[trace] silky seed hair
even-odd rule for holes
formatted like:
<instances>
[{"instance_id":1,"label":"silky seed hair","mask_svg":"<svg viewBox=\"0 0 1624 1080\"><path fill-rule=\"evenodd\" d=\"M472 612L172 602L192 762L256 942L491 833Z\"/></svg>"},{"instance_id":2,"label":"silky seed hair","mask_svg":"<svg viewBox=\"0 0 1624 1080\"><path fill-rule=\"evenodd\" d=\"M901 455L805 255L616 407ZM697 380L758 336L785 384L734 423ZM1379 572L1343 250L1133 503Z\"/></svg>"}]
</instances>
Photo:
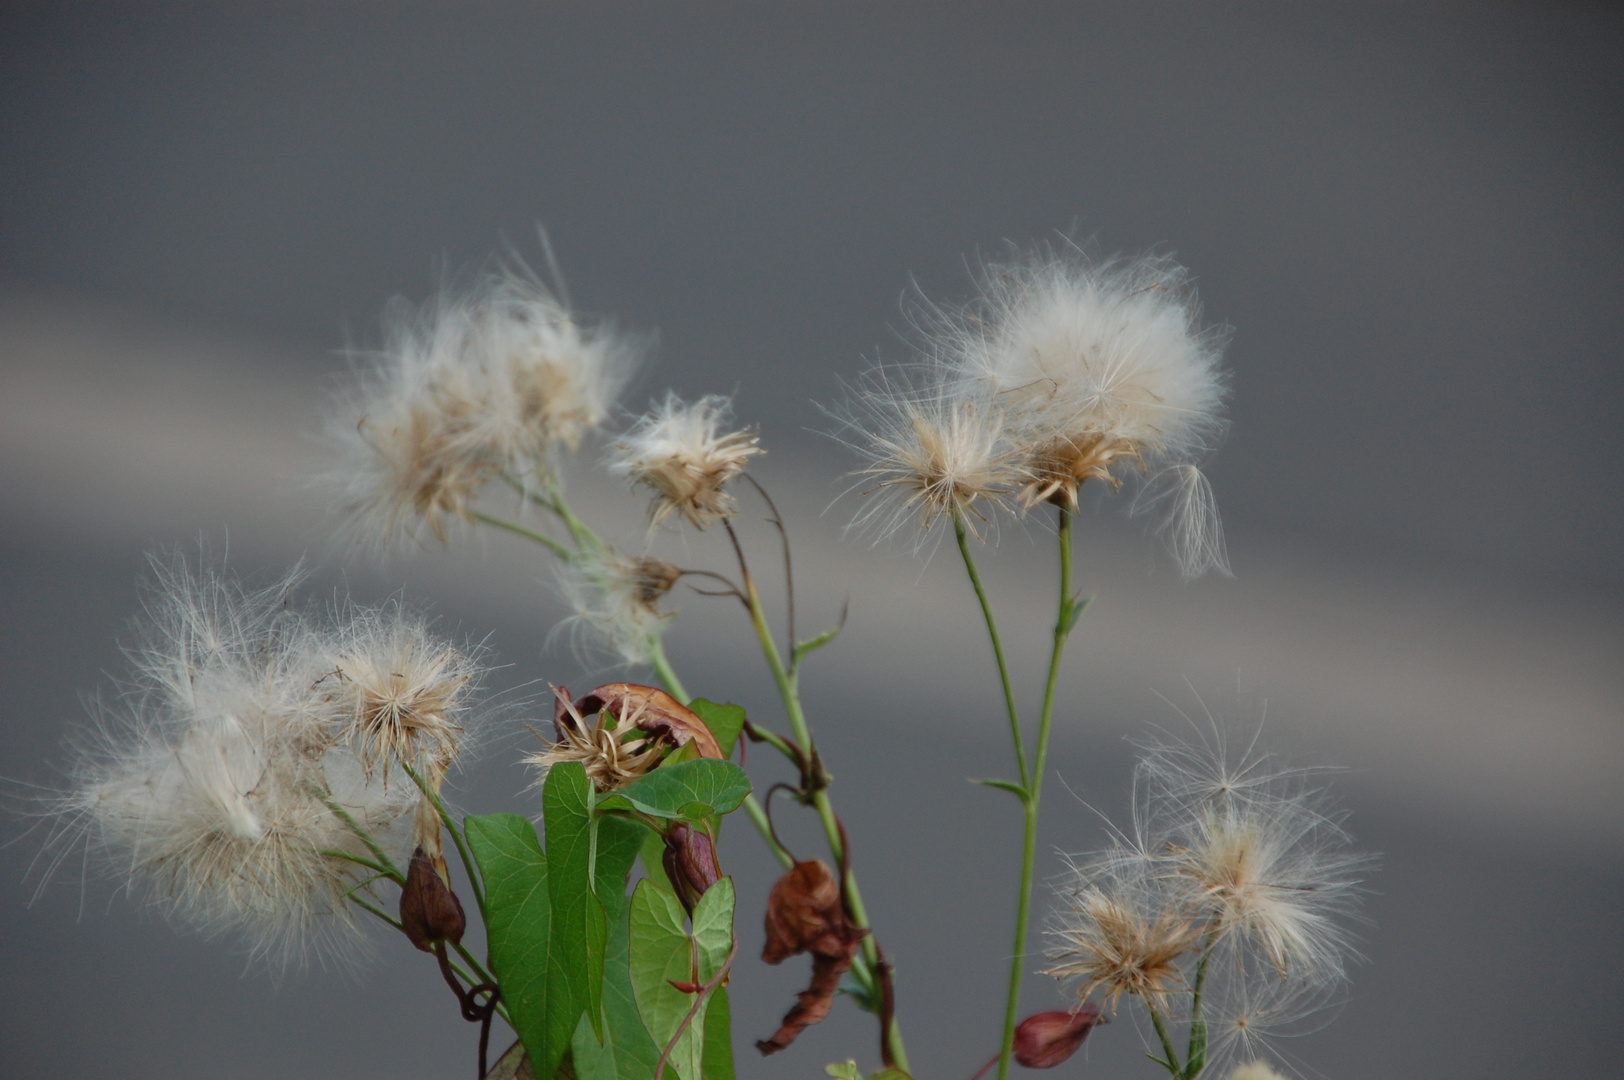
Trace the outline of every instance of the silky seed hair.
<instances>
[{"instance_id":1,"label":"silky seed hair","mask_svg":"<svg viewBox=\"0 0 1624 1080\"><path fill-rule=\"evenodd\" d=\"M992 401L998 408L1028 472L1017 497L1025 509L1051 501L1078 509L1081 488L1090 481L1114 493L1130 480L1151 496L1135 503L1136 510L1161 509L1164 535L1185 576L1228 571L1215 504L1198 466L1224 431L1223 405L1227 380L1220 363L1227 336L1223 329L1206 327L1187 270L1163 256L1092 261L1073 245L1060 250L1044 246L1015 252L1008 261L983 263L976 275L977 297L957 310L921 300L911 312L921 353L945 368L950 398Z\"/></svg>"},{"instance_id":2,"label":"silky seed hair","mask_svg":"<svg viewBox=\"0 0 1624 1080\"><path fill-rule=\"evenodd\" d=\"M731 416L731 399L713 394L689 403L670 392L613 444L608 463L611 473L629 478L634 486L646 488L654 493L649 506L650 525L656 527L674 515L701 530L737 514L737 500L726 489L728 483L743 473L752 457L763 453L757 433L749 430L724 430Z\"/></svg>"},{"instance_id":3,"label":"silky seed hair","mask_svg":"<svg viewBox=\"0 0 1624 1080\"><path fill-rule=\"evenodd\" d=\"M552 477L558 453L573 451L608 418L616 398L652 346L653 336L624 333L607 322L585 323L552 290L522 268L502 266L465 286L449 285L421 308L397 299L385 311L383 348L356 356L356 368L327 424L337 463L323 480L336 496L347 534L365 545L382 548L398 539L449 541L455 525L471 520L471 505L483 487L504 477L523 489Z\"/></svg>"},{"instance_id":4,"label":"silky seed hair","mask_svg":"<svg viewBox=\"0 0 1624 1080\"><path fill-rule=\"evenodd\" d=\"M308 618L288 601L301 576L296 570L265 589L250 589L220 571L154 560L155 580L135 642L128 650L132 673L119 698L97 710L95 726L78 736L72 786L51 797L47 862L59 863L80 847L128 891L142 894L174 921L212 934L230 934L277 971L313 959L346 961L363 942L346 896L368 888L351 857L372 858L351 822L399 860L408 852L412 813L420 801L418 789L387 761L362 762L344 728L357 719L332 693L330 659L357 638L389 626L419 636L423 627L393 610L346 609L343 618ZM438 646L419 638L419 650L432 655Z\"/></svg>"}]
</instances>

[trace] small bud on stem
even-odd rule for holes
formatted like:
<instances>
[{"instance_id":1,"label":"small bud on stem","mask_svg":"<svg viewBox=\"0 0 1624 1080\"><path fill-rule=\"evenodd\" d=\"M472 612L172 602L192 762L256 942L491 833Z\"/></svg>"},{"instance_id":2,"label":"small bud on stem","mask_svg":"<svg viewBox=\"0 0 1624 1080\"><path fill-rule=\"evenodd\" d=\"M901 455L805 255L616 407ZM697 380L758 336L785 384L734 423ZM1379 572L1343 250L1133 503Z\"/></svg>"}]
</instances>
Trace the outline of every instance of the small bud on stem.
<instances>
[{"instance_id":1,"label":"small bud on stem","mask_svg":"<svg viewBox=\"0 0 1624 1080\"><path fill-rule=\"evenodd\" d=\"M713 843L707 834L681 822L674 822L665 833L664 869L673 887L690 916L702 895L722 876Z\"/></svg>"}]
</instances>

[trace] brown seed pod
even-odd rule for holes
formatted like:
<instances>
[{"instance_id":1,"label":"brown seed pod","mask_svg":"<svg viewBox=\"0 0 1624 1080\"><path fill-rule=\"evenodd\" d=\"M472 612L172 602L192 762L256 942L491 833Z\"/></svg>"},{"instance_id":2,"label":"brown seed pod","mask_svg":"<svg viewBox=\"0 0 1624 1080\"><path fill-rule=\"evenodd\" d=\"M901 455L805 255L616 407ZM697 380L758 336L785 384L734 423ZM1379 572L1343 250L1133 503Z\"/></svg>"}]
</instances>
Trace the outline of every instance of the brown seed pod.
<instances>
[{"instance_id":1,"label":"brown seed pod","mask_svg":"<svg viewBox=\"0 0 1624 1080\"><path fill-rule=\"evenodd\" d=\"M433 952L436 943L441 941L460 942L467 923L459 900L446 884L431 857L419 846L414 852L400 899L400 919L404 933L419 950Z\"/></svg>"}]
</instances>

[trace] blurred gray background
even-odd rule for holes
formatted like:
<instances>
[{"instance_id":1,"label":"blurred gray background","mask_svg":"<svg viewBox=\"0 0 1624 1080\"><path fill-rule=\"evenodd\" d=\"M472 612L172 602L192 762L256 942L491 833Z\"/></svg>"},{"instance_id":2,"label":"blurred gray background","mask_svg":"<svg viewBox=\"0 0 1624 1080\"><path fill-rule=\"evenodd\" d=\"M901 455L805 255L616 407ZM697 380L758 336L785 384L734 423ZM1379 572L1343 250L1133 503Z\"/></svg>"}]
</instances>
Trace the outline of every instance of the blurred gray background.
<instances>
[{"instance_id":1,"label":"blurred gray background","mask_svg":"<svg viewBox=\"0 0 1624 1080\"><path fill-rule=\"evenodd\" d=\"M0 18L0 772L25 810L28 786L61 783L63 733L87 717L79 695L109 684L148 550L203 541L241 572L273 574L304 554L318 569L308 595L407 596L505 663L492 680L511 703L549 680L583 688L610 675L547 643L560 609L536 553L496 536L377 564L333 547L306 477L322 465L317 416L346 344L372 343L385 299L429 296L442 276L509 244L531 258L544 221L579 306L661 332L660 358L625 399L633 407L664 389L730 392L771 449L758 473L781 500L796 542L803 632L852 603L847 635L808 666L806 693L880 938L898 965L899 1011L920 1078L966 1078L996 1048L1020 820L1008 797L963 783L1008 761L991 663L957 562L841 539L844 458L818 409L870 360L902 357L898 300L911 281L947 300L966 294L965 258L1069 232L1107 251L1169 250L1194 271L1211 319L1233 326L1234 432L1211 466L1237 577L1180 586L1153 542L1108 499L1083 524L1078 575L1097 599L1072 642L1045 806L1043 874L1103 839L1097 813L1124 809L1134 736L1210 709L1297 761L1348 765L1337 784L1362 847L1382 852L1351 992L1332 1025L1281 1047L1281 1063L1314 1077L1612 1075L1624 1050L1624 729L1621 409L1624 405L1624 11L1591 4L1132 4L927 5L4 5ZM447 1077L472 1073L474 1040L425 958L390 938L359 973L269 977L221 943L181 933L72 865L32 904L34 839L14 816L0 862L0 1073L20 1077ZM691 688L782 722L735 611L691 597L669 644ZM1053 557L1045 526L1006 527L987 572L1027 690L1039 680ZM877 1059L868 1019L846 1006L769 1065L741 1051L740 1076L818 1076L825 1061ZM737 1044L768 1034L806 973L746 963L733 980ZM469 811L513 808L526 733L510 721L457 789ZM1155 1076L1125 1016L1061 1069L1066 1075ZM571 488L595 521L637 545L643 503L587 466ZM724 853L748 912L760 911L773 867L743 827ZM661 540L688 563L723 561L709 535ZM1061 1005L1048 979L1031 978L1029 1010ZM786 832L810 852L814 831L783 810ZM788 773L758 753L751 766L761 786ZM773 538L757 523L745 531L767 566ZM744 951L761 945L755 914L740 916Z\"/></svg>"}]
</instances>

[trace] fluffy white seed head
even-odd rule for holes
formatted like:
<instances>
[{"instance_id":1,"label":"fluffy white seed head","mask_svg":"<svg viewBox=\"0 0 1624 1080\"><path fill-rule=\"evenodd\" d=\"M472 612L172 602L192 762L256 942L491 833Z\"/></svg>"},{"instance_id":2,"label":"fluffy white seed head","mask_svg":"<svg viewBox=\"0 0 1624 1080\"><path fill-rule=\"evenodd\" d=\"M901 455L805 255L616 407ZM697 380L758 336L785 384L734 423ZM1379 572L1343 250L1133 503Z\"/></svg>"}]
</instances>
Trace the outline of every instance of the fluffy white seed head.
<instances>
[{"instance_id":1,"label":"fluffy white seed head","mask_svg":"<svg viewBox=\"0 0 1624 1080\"><path fill-rule=\"evenodd\" d=\"M1229 1073L1228 1080L1287 1080L1284 1076L1273 1069L1270 1065L1263 1061L1252 1061L1237 1066Z\"/></svg>"},{"instance_id":2,"label":"fluffy white seed head","mask_svg":"<svg viewBox=\"0 0 1624 1080\"><path fill-rule=\"evenodd\" d=\"M744 472L750 458L761 453L758 434L748 430L723 431L730 417L731 403L728 398L711 394L687 404L672 392L643 416L614 444L609 460L610 471L654 492L649 511L652 526L657 526L675 513L699 530L736 515L738 502L725 490L727 483Z\"/></svg>"},{"instance_id":3,"label":"fluffy white seed head","mask_svg":"<svg viewBox=\"0 0 1624 1080\"><path fill-rule=\"evenodd\" d=\"M924 366L917 387L905 372L876 369L865 375L841 412L833 414L842 427L840 438L861 457L857 487L867 499L851 525L882 540L914 526L915 546L922 546L939 520L959 520L975 536L1026 477L1022 456L1011 442L1002 409L985 395L954 395L943 385L940 367Z\"/></svg>"},{"instance_id":4,"label":"fluffy white seed head","mask_svg":"<svg viewBox=\"0 0 1624 1080\"><path fill-rule=\"evenodd\" d=\"M557 568L559 588L574 613L558 627L558 632L570 634L577 644L590 644L615 653L626 664L645 664L673 615L661 608L661 601L682 575L677 567L663 559L629 557L609 548L588 550Z\"/></svg>"},{"instance_id":5,"label":"fluffy white seed head","mask_svg":"<svg viewBox=\"0 0 1624 1080\"><path fill-rule=\"evenodd\" d=\"M460 752L465 731L461 719L468 710L478 671L475 656L431 638L423 621L394 604L375 610L350 606L343 610L335 632L319 643L323 653L312 662L326 672L319 681L334 733L353 749L368 775L376 773L387 782L390 765L406 763L437 782L450 768Z\"/></svg>"},{"instance_id":6,"label":"fluffy white seed head","mask_svg":"<svg viewBox=\"0 0 1624 1080\"><path fill-rule=\"evenodd\" d=\"M382 543L402 535L416 540L424 530L445 544L451 525L469 516L469 505L483 486L504 474L523 485L550 473L555 454L577 449L586 435L607 419L615 398L638 366L652 339L619 333L611 325L584 325L552 292L531 276L503 267L462 290L449 288L420 309L398 301L385 312L385 347L364 359L328 428L340 460L327 482L335 489L350 532L366 542Z\"/></svg>"},{"instance_id":7,"label":"fluffy white seed head","mask_svg":"<svg viewBox=\"0 0 1624 1080\"><path fill-rule=\"evenodd\" d=\"M286 607L296 573L265 590L249 590L218 573L192 570L179 561L162 567L141 638L129 651L135 674L118 704L101 709L98 726L80 742L74 787L54 799L56 826L48 845L56 862L79 842L87 845L130 890L143 889L166 914L208 933L237 933L253 953L281 967L316 955L341 959L360 939L345 894L359 885L358 867L344 856L371 857L346 815L396 856L404 856L419 792L389 761L364 762L352 748L371 749L348 733L361 717L336 699L330 659L395 617L389 612L348 611L348 625L323 625ZM442 648L423 641L408 652L439 656ZM408 621L402 634L421 630Z\"/></svg>"},{"instance_id":8,"label":"fluffy white seed head","mask_svg":"<svg viewBox=\"0 0 1624 1080\"><path fill-rule=\"evenodd\" d=\"M1254 1054L1268 1036L1299 1031L1304 1020L1330 1003L1344 985L1351 942L1346 923L1355 911L1360 881L1373 862L1356 853L1312 771L1283 767L1251 748L1233 756L1221 734L1196 745L1168 740L1149 745L1136 770L1133 826L1103 851L1073 859L1049 926L1051 974L1077 980L1081 996L1101 987L1112 1004L1122 992L1138 997L1166 1013L1184 1006L1166 1000L1203 980L1203 1010L1211 1031L1213 1062L1225 1056ZM1161 963L1154 981L1123 961L1130 954Z\"/></svg>"},{"instance_id":9,"label":"fluffy white seed head","mask_svg":"<svg viewBox=\"0 0 1624 1080\"><path fill-rule=\"evenodd\" d=\"M1115 492L1132 476L1148 476L1153 497L1138 504L1141 509L1157 503L1166 511L1164 530L1185 574L1225 568L1221 532L1211 494L1195 466L1221 435L1225 377L1220 365L1224 333L1204 327L1187 271L1163 257L1094 262L1077 253L1036 248L1004 263L987 263L980 269L977 299L957 312L926 303L914 315L926 356L948 370L949 397L990 401L997 407L1027 470L1018 498L1026 508L1048 500L1077 508L1080 489L1091 479Z\"/></svg>"},{"instance_id":10,"label":"fluffy white seed head","mask_svg":"<svg viewBox=\"0 0 1624 1080\"><path fill-rule=\"evenodd\" d=\"M1053 912L1047 929L1049 966L1042 972L1074 984L1079 1002L1099 988L1106 1003L1114 1010L1123 994L1137 997L1166 1013L1172 995L1187 988L1186 957L1199 946L1203 927L1186 909L1167 901L1166 891L1152 872L1152 864L1129 849L1114 848L1072 866L1071 881Z\"/></svg>"}]
</instances>

